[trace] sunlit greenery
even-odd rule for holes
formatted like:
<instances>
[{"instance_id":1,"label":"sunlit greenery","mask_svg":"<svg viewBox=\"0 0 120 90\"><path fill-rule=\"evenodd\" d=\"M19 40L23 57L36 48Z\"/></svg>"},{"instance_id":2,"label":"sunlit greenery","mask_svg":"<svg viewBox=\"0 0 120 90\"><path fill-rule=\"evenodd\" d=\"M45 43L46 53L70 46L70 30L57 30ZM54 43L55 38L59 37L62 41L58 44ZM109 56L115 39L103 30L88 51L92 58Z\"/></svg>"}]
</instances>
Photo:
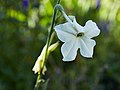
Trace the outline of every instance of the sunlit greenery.
<instances>
[{"instance_id":1,"label":"sunlit greenery","mask_svg":"<svg viewBox=\"0 0 120 90\"><path fill-rule=\"evenodd\" d=\"M120 69L119 71L120 65L120 0L61 0L61 4L62 4L67 14L76 16L77 21L82 25L84 25L86 21L90 19L97 23L101 31L101 35L94 39L96 39L97 44L94 51L94 57L91 59L87 59L78 54L76 60L72 62L62 62L62 56L60 51L60 47L55 50L55 51L51 53L47 61L47 71L44 77L46 81L49 77L49 80L47 90L120 90ZM50 25L54 6L57 0L0 0L0 90L33 90L37 75L35 75L32 69L36 60L45 44L47 38L48 32ZM56 20L56 24L62 23L66 22L62 15ZM53 41L57 41L57 35L55 37ZM59 11L57 15L60 15ZM44 85L40 87L43 87Z\"/></svg>"}]
</instances>

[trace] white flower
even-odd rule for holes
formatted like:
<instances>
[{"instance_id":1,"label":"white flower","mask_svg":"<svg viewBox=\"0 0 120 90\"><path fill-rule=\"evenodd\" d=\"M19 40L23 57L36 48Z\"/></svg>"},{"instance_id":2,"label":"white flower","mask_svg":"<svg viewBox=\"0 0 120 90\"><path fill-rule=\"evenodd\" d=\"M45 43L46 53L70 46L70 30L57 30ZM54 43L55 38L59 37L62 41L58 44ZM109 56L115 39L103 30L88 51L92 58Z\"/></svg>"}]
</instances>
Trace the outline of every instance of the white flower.
<instances>
[{"instance_id":1,"label":"white flower","mask_svg":"<svg viewBox=\"0 0 120 90\"><path fill-rule=\"evenodd\" d=\"M46 45L45 45L40 55L35 63L35 64L32 70L33 70L36 75L37 71L39 74L40 72L43 67L43 61L44 63L43 59L45 55ZM46 70L45 69L45 71L46 71Z\"/></svg>"},{"instance_id":2,"label":"white flower","mask_svg":"<svg viewBox=\"0 0 120 90\"><path fill-rule=\"evenodd\" d=\"M43 68L42 74L44 75L46 70L47 70L46 66L42 65L44 64L44 61L43 61L45 57L45 53L46 51L47 45L45 45L40 55L35 63L35 64L32 70L33 70L35 74L38 73L39 74L41 72L42 68ZM51 52L53 51L58 47L59 43L59 42L57 42L53 44L48 48L47 57L50 53ZM43 67L43 66L44 66L45 67Z\"/></svg>"},{"instance_id":3,"label":"white flower","mask_svg":"<svg viewBox=\"0 0 120 90\"><path fill-rule=\"evenodd\" d=\"M85 25L86 26L82 26L77 23L75 17L73 16L69 17L69 21L67 15L65 18L67 17L66 21L67 20L69 22L62 24L56 25L54 28L56 32L59 39L63 42L64 42L64 43L61 48L61 50L63 57L63 61L73 61L75 58L77 54L77 51L80 47L80 52L82 56L87 57L89 58L93 56L93 49L96 44L96 42L92 39L90 38L92 38L99 35L100 31L96 24L96 23L91 20L88 20Z\"/></svg>"}]
</instances>

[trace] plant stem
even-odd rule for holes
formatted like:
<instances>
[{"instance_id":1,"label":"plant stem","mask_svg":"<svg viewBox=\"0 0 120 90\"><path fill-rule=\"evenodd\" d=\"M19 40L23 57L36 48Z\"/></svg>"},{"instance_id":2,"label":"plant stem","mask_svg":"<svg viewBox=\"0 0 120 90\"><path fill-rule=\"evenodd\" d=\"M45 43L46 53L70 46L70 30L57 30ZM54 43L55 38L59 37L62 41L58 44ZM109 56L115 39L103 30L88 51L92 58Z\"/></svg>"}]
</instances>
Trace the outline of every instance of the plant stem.
<instances>
[{"instance_id":1,"label":"plant stem","mask_svg":"<svg viewBox=\"0 0 120 90\"><path fill-rule=\"evenodd\" d=\"M34 90L38 90L39 86L40 75L39 73L36 81L36 83L34 89Z\"/></svg>"},{"instance_id":2,"label":"plant stem","mask_svg":"<svg viewBox=\"0 0 120 90\"><path fill-rule=\"evenodd\" d=\"M47 46L45 54L45 57L43 59L43 66L41 70L40 74L38 74L38 75L35 86L34 90L38 90L41 77L42 72L46 61L48 48L50 46L51 38L52 34L55 21L57 12L57 10L58 9L54 8L54 13L52 19L50 31L49 31L47 40L46 44ZM58 5L60 2L60 0L58 0L57 3Z\"/></svg>"},{"instance_id":3,"label":"plant stem","mask_svg":"<svg viewBox=\"0 0 120 90\"><path fill-rule=\"evenodd\" d=\"M54 25L56 17L57 11L56 7L55 9L54 7L54 13L52 19L50 31L49 31L46 45L47 45L47 46L44 59L43 62L44 62L43 67L44 68L46 57L47 59L46 55L47 56L48 47L50 46L51 38L53 38L52 35ZM58 5L60 2L60 0L58 0L57 3ZM42 71L42 70L41 69L41 71Z\"/></svg>"}]
</instances>

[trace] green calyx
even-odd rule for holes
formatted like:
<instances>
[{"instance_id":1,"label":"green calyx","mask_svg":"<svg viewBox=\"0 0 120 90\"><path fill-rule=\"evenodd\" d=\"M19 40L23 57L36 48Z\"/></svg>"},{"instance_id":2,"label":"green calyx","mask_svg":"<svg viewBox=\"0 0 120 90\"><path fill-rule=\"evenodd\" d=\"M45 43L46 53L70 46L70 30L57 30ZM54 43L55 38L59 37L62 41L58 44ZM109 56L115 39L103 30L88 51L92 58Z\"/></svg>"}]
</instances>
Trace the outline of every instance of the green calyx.
<instances>
[{"instance_id":1,"label":"green calyx","mask_svg":"<svg viewBox=\"0 0 120 90\"><path fill-rule=\"evenodd\" d=\"M55 9L59 10L60 12L64 11L64 8L61 6L63 5L57 4L55 5Z\"/></svg>"}]
</instances>

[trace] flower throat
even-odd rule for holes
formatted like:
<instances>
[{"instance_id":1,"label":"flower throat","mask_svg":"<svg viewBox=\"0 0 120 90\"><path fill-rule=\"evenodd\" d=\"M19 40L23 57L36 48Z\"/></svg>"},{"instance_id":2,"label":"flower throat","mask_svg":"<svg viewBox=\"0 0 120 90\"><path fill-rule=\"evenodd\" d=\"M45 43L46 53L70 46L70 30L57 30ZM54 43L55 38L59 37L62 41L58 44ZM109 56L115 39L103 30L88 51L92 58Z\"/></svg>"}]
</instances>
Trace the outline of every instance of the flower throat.
<instances>
[{"instance_id":1,"label":"flower throat","mask_svg":"<svg viewBox=\"0 0 120 90\"><path fill-rule=\"evenodd\" d=\"M82 32L80 33L79 34L78 32L77 37L81 37L85 34Z\"/></svg>"}]
</instances>

